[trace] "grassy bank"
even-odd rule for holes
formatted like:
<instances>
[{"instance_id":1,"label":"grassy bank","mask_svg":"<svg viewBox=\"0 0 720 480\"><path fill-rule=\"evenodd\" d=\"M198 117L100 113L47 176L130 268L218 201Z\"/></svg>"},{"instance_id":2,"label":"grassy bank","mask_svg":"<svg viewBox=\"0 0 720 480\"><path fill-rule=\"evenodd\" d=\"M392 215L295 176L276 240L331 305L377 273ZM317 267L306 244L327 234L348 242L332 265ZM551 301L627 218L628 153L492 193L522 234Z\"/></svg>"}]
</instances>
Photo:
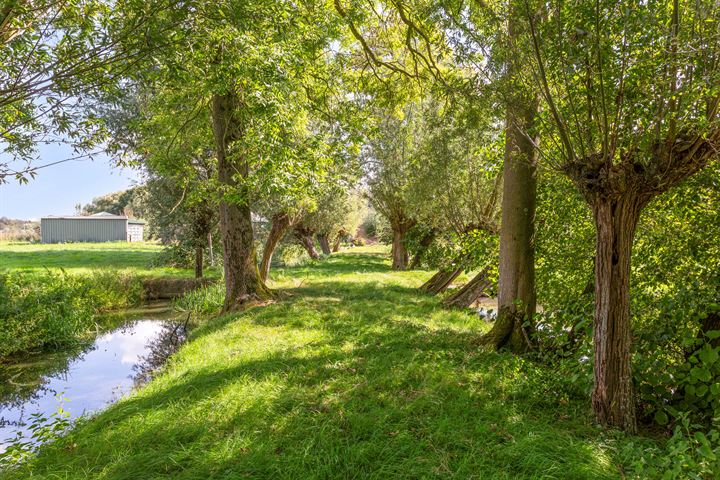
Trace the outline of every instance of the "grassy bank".
<instances>
[{"instance_id":1,"label":"grassy bank","mask_svg":"<svg viewBox=\"0 0 720 480\"><path fill-rule=\"evenodd\" d=\"M114 243L89 243L48 245L20 243L0 243L0 359L23 352L62 347L91 338L97 330L100 317L106 312L138 305L143 297L142 279L146 277L181 277L194 275L191 270L156 267L152 265L162 247L154 244L118 242Z\"/></svg>"},{"instance_id":2,"label":"grassy bank","mask_svg":"<svg viewBox=\"0 0 720 480\"><path fill-rule=\"evenodd\" d=\"M652 442L604 433L592 424L587 397L547 367L511 355L482 351L475 341L489 326L474 313L441 309L436 298L419 294L415 288L428 276L427 272L391 272L384 256L370 253L343 253L315 265L275 272L276 284L291 294L277 303L211 320L194 331L192 338L167 365L163 373L144 388L77 427L68 437L42 450L37 458L3 478L123 479L356 478L620 479L631 460L624 453Z\"/></svg>"},{"instance_id":3,"label":"grassy bank","mask_svg":"<svg viewBox=\"0 0 720 480\"><path fill-rule=\"evenodd\" d=\"M0 360L8 356L35 350L62 348L91 338L98 329L99 318L104 313L140 304L143 296L143 290L140 279L129 274L112 271L97 271L93 273L72 275L61 272L28 273L15 271L0 274Z\"/></svg>"}]
</instances>

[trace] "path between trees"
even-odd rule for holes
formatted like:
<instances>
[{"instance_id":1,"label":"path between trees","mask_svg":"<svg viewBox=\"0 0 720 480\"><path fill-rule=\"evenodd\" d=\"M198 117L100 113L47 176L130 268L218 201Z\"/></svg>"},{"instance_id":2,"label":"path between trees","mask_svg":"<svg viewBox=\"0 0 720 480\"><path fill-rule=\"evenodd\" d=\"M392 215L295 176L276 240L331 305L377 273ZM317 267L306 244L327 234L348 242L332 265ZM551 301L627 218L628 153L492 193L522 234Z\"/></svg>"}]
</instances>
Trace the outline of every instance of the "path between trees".
<instances>
[{"instance_id":1,"label":"path between trees","mask_svg":"<svg viewBox=\"0 0 720 480\"><path fill-rule=\"evenodd\" d=\"M472 311L442 308L439 298L417 292L417 287L432 274L424 271L392 272L384 254L356 252L336 254L322 263L276 272L277 286L292 294L278 303L211 320L197 329L161 375L143 389L81 425L66 439L44 449L38 458L5 478L102 478L451 478L619 478L619 466L612 452L621 446L593 425L586 395L575 391L551 369L512 355L487 352L476 347L476 338L490 327Z\"/></svg>"}]
</instances>

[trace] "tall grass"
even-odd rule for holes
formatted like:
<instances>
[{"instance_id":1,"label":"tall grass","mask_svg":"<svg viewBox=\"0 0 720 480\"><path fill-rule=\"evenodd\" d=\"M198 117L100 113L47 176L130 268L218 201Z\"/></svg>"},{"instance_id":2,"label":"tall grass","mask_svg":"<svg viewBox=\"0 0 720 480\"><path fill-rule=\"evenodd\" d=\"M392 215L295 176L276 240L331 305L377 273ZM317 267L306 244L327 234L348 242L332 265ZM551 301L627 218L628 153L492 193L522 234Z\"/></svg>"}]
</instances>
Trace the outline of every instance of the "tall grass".
<instances>
[{"instance_id":1,"label":"tall grass","mask_svg":"<svg viewBox=\"0 0 720 480\"><path fill-rule=\"evenodd\" d=\"M200 315L205 316L215 314L219 312L223 305L225 294L225 286L224 282L218 282L187 293L174 302L174 308L182 312L189 312L195 315Z\"/></svg>"},{"instance_id":2,"label":"tall grass","mask_svg":"<svg viewBox=\"0 0 720 480\"><path fill-rule=\"evenodd\" d=\"M142 286L139 278L126 273L104 270L81 275L68 274L64 271L48 271L43 273L15 272L0 273L0 358L27 351L51 348L59 348L82 340L96 330L99 315L105 312L138 304L142 299Z\"/></svg>"}]
</instances>

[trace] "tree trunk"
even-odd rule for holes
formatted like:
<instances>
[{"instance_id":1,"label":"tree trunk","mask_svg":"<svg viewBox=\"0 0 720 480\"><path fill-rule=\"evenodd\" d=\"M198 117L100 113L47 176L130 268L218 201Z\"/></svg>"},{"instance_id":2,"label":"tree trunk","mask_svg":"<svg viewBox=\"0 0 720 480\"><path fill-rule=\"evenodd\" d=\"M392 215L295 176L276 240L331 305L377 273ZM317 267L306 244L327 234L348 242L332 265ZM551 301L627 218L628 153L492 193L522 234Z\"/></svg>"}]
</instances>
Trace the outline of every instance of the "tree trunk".
<instances>
[{"instance_id":1,"label":"tree trunk","mask_svg":"<svg viewBox=\"0 0 720 480\"><path fill-rule=\"evenodd\" d=\"M514 56L508 61L507 84L509 97L506 107L505 145L503 175L502 215L501 219L498 306L498 316L491 330L484 338L483 342L496 348L506 348L519 353L533 348L531 323L535 313L536 304L534 262L534 227L536 203L537 135L535 123L539 105L538 94L516 83L516 79L522 78L525 67L521 58ZM520 5L512 4L508 24L508 40L513 45L523 34L523 15Z\"/></svg>"},{"instance_id":2,"label":"tree trunk","mask_svg":"<svg viewBox=\"0 0 720 480\"><path fill-rule=\"evenodd\" d=\"M435 238L435 232L432 231L425 234L422 238L420 242L418 250L413 257L412 261L409 267L411 269L417 269L421 264L424 255L427 251L433 242Z\"/></svg>"},{"instance_id":3,"label":"tree trunk","mask_svg":"<svg viewBox=\"0 0 720 480\"><path fill-rule=\"evenodd\" d=\"M196 245L195 250L195 278L203 278L203 258L204 250L202 245Z\"/></svg>"},{"instance_id":4,"label":"tree trunk","mask_svg":"<svg viewBox=\"0 0 720 480\"><path fill-rule=\"evenodd\" d=\"M277 246L286 233L290 226L290 216L286 213L282 212L274 215L272 218L272 225L264 246L262 259L260 266L260 273L262 281L267 281L270 269L272 258Z\"/></svg>"},{"instance_id":5,"label":"tree trunk","mask_svg":"<svg viewBox=\"0 0 720 480\"><path fill-rule=\"evenodd\" d=\"M257 264L250 208L247 189L239 177L247 178L249 171L248 165L241 152L228 153L232 144L242 138L243 132L240 116L243 105L237 94L233 92L222 95L215 94L212 98L212 123L218 163L218 179L224 193L232 191L233 197L230 201L224 194L220 202L220 230L223 244L226 293L222 312L236 310L249 301L270 297L272 294L261 279Z\"/></svg>"},{"instance_id":6,"label":"tree trunk","mask_svg":"<svg viewBox=\"0 0 720 480\"><path fill-rule=\"evenodd\" d=\"M509 106L506 128L506 146L503 173L502 217L501 221L498 306L498 317L489 333L485 336L485 343L498 348L506 348L519 353L531 349L533 345L531 341L532 327L527 325L534 317L536 305L534 262L535 245L534 240L535 229L534 225L536 202L536 174L537 156L536 149L524 133L532 129L537 109L537 102L533 102L532 106L525 111L513 106Z\"/></svg>"},{"instance_id":7,"label":"tree trunk","mask_svg":"<svg viewBox=\"0 0 720 480\"><path fill-rule=\"evenodd\" d=\"M310 257L312 259L317 260L321 258L315 247L315 244L313 238L313 233L307 229L302 227L296 227L294 231L295 237L299 241L300 245L304 248Z\"/></svg>"},{"instance_id":8,"label":"tree trunk","mask_svg":"<svg viewBox=\"0 0 720 480\"><path fill-rule=\"evenodd\" d=\"M592 206L596 230L594 347L594 386L592 394L592 405L599 423L619 428L630 433L636 433L636 417L632 383L631 358L631 329L629 299L631 254L634 235L642 206L636 195L632 193L625 193L607 198L597 197Z\"/></svg>"},{"instance_id":9,"label":"tree trunk","mask_svg":"<svg viewBox=\"0 0 720 480\"><path fill-rule=\"evenodd\" d=\"M332 248L332 252L337 253L335 252L339 252L342 240L347 234L347 232L343 229L341 229L338 233L334 241Z\"/></svg>"},{"instance_id":10,"label":"tree trunk","mask_svg":"<svg viewBox=\"0 0 720 480\"><path fill-rule=\"evenodd\" d=\"M329 238L327 234L318 234L317 237L319 243L322 251L324 255L330 255L332 252L330 245Z\"/></svg>"},{"instance_id":11,"label":"tree trunk","mask_svg":"<svg viewBox=\"0 0 720 480\"><path fill-rule=\"evenodd\" d=\"M459 290L448 297L443 302L444 305L450 307L457 307L466 308L471 306L482 297L487 289L492 285L492 281L488 278L488 274L487 270L483 270L475 276L475 277Z\"/></svg>"},{"instance_id":12,"label":"tree trunk","mask_svg":"<svg viewBox=\"0 0 720 480\"><path fill-rule=\"evenodd\" d=\"M215 266L214 256L213 243L212 232L208 232L208 248L209 262L211 267Z\"/></svg>"},{"instance_id":13,"label":"tree trunk","mask_svg":"<svg viewBox=\"0 0 720 480\"><path fill-rule=\"evenodd\" d=\"M462 272L462 268L457 268L453 270L444 269L437 272L419 288L421 291L435 295L436 295L446 290L452 283Z\"/></svg>"},{"instance_id":14,"label":"tree trunk","mask_svg":"<svg viewBox=\"0 0 720 480\"><path fill-rule=\"evenodd\" d=\"M393 227L393 239L391 255L392 253L392 269L400 271L406 270L409 260L409 255L406 249L404 241L405 241L405 235L406 231L404 229L397 227Z\"/></svg>"}]
</instances>

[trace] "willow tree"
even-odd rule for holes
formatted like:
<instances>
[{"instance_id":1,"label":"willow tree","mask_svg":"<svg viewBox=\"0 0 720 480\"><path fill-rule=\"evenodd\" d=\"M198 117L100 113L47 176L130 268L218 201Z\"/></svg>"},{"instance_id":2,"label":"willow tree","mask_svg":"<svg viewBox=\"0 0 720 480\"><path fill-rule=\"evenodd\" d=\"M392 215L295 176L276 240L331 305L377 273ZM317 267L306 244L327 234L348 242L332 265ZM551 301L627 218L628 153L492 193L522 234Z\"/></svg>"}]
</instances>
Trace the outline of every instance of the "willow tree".
<instances>
[{"instance_id":1,"label":"willow tree","mask_svg":"<svg viewBox=\"0 0 720 480\"><path fill-rule=\"evenodd\" d=\"M539 98L528 68L528 44L525 29L524 0L509 0L505 2L479 2L468 4L464 2L416 0L405 2L389 0L379 9L353 7L352 18L336 0L336 8L345 19L375 69L401 74L419 82L428 83L449 95L458 95L470 99L478 94L493 95L505 116L505 147L503 175L503 197L500 245L499 316L484 342L495 348L506 348L520 352L532 349L532 326L536 301L534 275L534 217L536 197L537 133L535 127ZM360 28L355 18L370 22L370 27Z\"/></svg>"},{"instance_id":2,"label":"willow tree","mask_svg":"<svg viewBox=\"0 0 720 480\"><path fill-rule=\"evenodd\" d=\"M316 68L321 70L324 64L322 50L328 43L333 30L323 2L217 2L202 1L183 6L164 15L153 15L155 2L128 2L118 2L117 8L128 21L138 17L150 17L157 30L166 27L173 44L155 51L151 61L133 80L185 91L194 101L176 110L178 135L182 135L183 127L201 112L208 112L212 135L212 145L217 161L217 191L219 196L220 228L223 246L226 291L224 311L235 309L250 301L266 298L272 295L260 276L254 242L252 215L253 203L279 189L295 187L288 178L301 178L309 165L296 155L291 138L307 127L303 81ZM139 38L126 44L128 49L136 48L153 39Z\"/></svg>"},{"instance_id":3,"label":"willow tree","mask_svg":"<svg viewBox=\"0 0 720 480\"><path fill-rule=\"evenodd\" d=\"M535 74L546 106L545 127L552 142L543 150L572 181L584 197L592 213L596 232L594 342L594 383L592 402L598 422L633 432L637 429L630 354L632 346L630 299L631 253L638 220L649 202L694 174L716 158L720 143L719 107L720 103L720 5L712 1L674 1L670 3L640 2L619 9L614 1L597 1L591 5L583 2L552 2L549 7L550 20L539 26L528 3L528 22L535 60Z\"/></svg>"},{"instance_id":4,"label":"willow tree","mask_svg":"<svg viewBox=\"0 0 720 480\"><path fill-rule=\"evenodd\" d=\"M495 113L480 99L456 99L452 103L429 98L420 103L421 120L414 130L420 147L413 161L413 174L415 179L410 189L410 198L419 223L437 233L436 244L433 250L441 269L420 288L428 293L437 294L444 290L462 271L480 269L476 277L446 300L447 305L468 306L475 302L492 282L488 272L497 270L497 241L490 241L482 248L478 239L487 236L497 238L499 227L499 211L502 159L502 131Z\"/></svg>"},{"instance_id":5,"label":"willow tree","mask_svg":"<svg viewBox=\"0 0 720 480\"><path fill-rule=\"evenodd\" d=\"M414 113L409 105L403 114L396 116L390 112L380 113L379 128L372 134L366 153L366 163L370 200L375 210L386 218L392 231L392 245L391 254L393 270L405 270L409 262L409 254L405 243L407 232L415 225L416 220L410 208L408 193L411 184L414 180L412 173L412 159L417 145L414 141Z\"/></svg>"},{"instance_id":6,"label":"willow tree","mask_svg":"<svg viewBox=\"0 0 720 480\"><path fill-rule=\"evenodd\" d=\"M194 252L195 275L199 278L204 275L205 258L207 252L213 264L213 234L218 228L218 198L216 184L217 164L212 144L212 133L209 123L209 111L200 111L184 123L182 135L178 135L177 112L194 99L186 91L126 84L115 91L101 92L94 95L93 114L103 122L103 128L110 133L110 141L106 142L106 150L124 163L135 166L143 171L146 180L145 197L147 220L151 222L152 233L169 249Z\"/></svg>"}]
</instances>

